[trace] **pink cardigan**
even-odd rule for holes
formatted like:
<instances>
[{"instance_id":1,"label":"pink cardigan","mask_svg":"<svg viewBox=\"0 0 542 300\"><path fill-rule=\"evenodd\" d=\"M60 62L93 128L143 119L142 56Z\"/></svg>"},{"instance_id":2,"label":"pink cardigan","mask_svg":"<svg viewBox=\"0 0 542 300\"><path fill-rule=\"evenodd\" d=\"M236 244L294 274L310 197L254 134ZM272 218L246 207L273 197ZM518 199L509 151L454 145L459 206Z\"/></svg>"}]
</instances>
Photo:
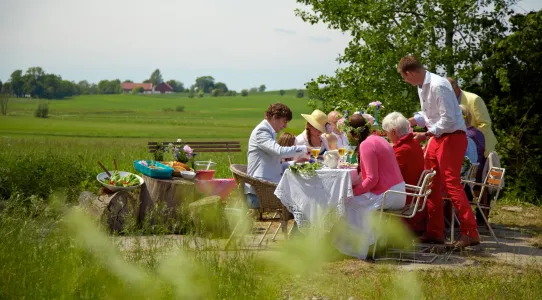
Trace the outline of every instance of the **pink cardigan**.
<instances>
[{"instance_id":1,"label":"pink cardigan","mask_svg":"<svg viewBox=\"0 0 542 300\"><path fill-rule=\"evenodd\" d=\"M363 180L359 185L353 185L354 195L360 195L369 192L378 195L382 194L391 187L404 181L400 169L396 160L393 148L384 138L374 135L370 135L366 140L361 143L359 148L361 171Z\"/></svg>"}]
</instances>

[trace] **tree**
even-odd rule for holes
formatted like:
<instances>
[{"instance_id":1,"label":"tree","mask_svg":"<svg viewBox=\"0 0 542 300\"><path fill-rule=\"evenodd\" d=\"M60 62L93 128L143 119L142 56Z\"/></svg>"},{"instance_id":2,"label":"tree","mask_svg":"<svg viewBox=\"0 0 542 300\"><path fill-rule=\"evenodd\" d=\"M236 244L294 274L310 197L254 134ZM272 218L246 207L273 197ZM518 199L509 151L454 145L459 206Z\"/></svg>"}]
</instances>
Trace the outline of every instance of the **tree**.
<instances>
[{"instance_id":1,"label":"tree","mask_svg":"<svg viewBox=\"0 0 542 300\"><path fill-rule=\"evenodd\" d=\"M144 92L144 88L141 86L137 87L134 87L132 90L132 94L139 94Z\"/></svg>"},{"instance_id":2,"label":"tree","mask_svg":"<svg viewBox=\"0 0 542 300\"><path fill-rule=\"evenodd\" d=\"M195 85L198 90L203 92L206 93L210 93L214 88L214 78L211 76L202 76L197 78L196 77L196 81Z\"/></svg>"},{"instance_id":3,"label":"tree","mask_svg":"<svg viewBox=\"0 0 542 300\"><path fill-rule=\"evenodd\" d=\"M184 91L185 90L184 85L183 83L172 79L166 82L172 87L174 92L179 93Z\"/></svg>"},{"instance_id":4,"label":"tree","mask_svg":"<svg viewBox=\"0 0 542 300\"><path fill-rule=\"evenodd\" d=\"M260 84L259 91L260 92L265 92L266 88L266 87L263 83L261 86Z\"/></svg>"},{"instance_id":5,"label":"tree","mask_svg":"<svg viewBox=\"0 0 542 300\"><path fill-rule=\"evenodd\" d=\"M243 97L248 96L248 92L249 93L247 89L243 89L241 92L241 94Z\"/></svg>"},{"instance_id":6,"label":"tree","mask_svg":"<svg viewBox=\"0 0 542 300\"><path fill-rule=\"evenodd\" d=\"M154 85L152 86L155 86L163 82L163 79L159 69L156 69L151 75L148 81Z\"/></svg>"},{"instance_id":7,"label":"tree","mask_svg":"<svg viewBox=\"0 0 542 300\"><path fill-rule=\"evenodd\" d=\"M214 88L220 91L222 95L228 92L228 89L225 83L221 82L218 82L214 84Z\"/></svg>"},{"instance_id":8,"label":"tree","mask_svg":"<svg viewBox=\"0 0 542 300\"><path fill-rule=\"evenodd\" d=\"M16 70L11 74L10 79L11 91L16 97L20 97L24 96L23 86L24 86L23 74L23 70Z\"/></svg>"},{"instance_id":9,"label":"tree","mask_svg":"<svg viewBox=\"0 0 542 300\"><path fill-rule=\"evenodd\" d=\"M417 91L404 83L395 68L401 57L411 53L418 56L432 72L445 73L450 76L457 75L465 80L470 80L476 76L477 69L484 57L480 49L483 44L494 39L506 30L503 22L511 12L510 7L517 0L462 0L458 1L444 0L400 0L357 1L343 0L330 1L310 0L296 0L308 6L307 10L298 9L295 13L305 21L314 24L321 22L326 24L329 28L348 33L353 39L338 59L339 63L347 65L336 70L335 77L322 75L306 84L307 89L312 97L323 100L320 104L325 111L335 108L343 109L364 106L370 101L377 99L394 109L409 114L418 107Z\"/></svg>"},{"instance_id":10,"label":"tree","mask_svg":"<svg viewBox=\"0 0 542 300\"><path fill-rule=\"evenodd\" d=\"M499 142L496 150L500 157L501 163L506 169L506 181L507 192L516 199L521 199L534 202L539 201L542 190L540 183L542 179L542 130L539 124L542 110L542 85L542 55L540 51L542 47L542 11L528 13L524 15L515 15L510 20L512 26L510 35L499 39L484 49L487 58L482 64L480 80L472 85L464 87L466 91L473 91L480 95L486 102L490 102L489 108L492 116L492 126Z\"/></svg>"},{"instance_id":11,"label":"tree","mask_svg":"<svg viewBox=\"0 0 542 300\"><path fill-rule=\"evenodd\" d=\"M285 90L281 89L279 92L280 96L286 95L284 94L286 93Z\"/></svg>"}]
</instances>

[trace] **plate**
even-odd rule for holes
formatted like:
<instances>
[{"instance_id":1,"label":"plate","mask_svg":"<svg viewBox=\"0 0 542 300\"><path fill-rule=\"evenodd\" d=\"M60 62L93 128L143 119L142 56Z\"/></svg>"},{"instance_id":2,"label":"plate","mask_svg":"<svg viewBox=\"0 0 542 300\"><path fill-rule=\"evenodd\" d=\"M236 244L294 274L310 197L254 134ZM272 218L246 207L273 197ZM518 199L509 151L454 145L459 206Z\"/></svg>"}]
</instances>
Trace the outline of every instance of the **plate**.
<instances>
[{"instance_id":1,"label":"plate","mask_svg":"<svg viewBox=\"0 0 542 300\"><path fill-rule=\"evenodd\" d=\"M144 182L143 178L135 174L134 175L139 179L140 183L139 185L127 187L119 186L113 186L109 184L103 182L105 179L109 177L106 172L101 172L103 173L98 174L96 178L104 187L112 191L121 191L121 190L125 191L129 191L134 190L140 187ZM134 173L132 173L124 171L119 171L119 175L122 177L132 174Z\"/></svg>"}]
</instances>

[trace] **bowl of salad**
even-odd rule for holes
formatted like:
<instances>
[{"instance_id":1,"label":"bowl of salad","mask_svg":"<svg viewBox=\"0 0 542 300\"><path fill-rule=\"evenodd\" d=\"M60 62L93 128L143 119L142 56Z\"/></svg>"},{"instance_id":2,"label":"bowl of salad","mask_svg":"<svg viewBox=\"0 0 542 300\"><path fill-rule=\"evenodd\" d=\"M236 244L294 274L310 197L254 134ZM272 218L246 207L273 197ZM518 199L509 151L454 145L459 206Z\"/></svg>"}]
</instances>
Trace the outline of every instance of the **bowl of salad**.
<instances>
[{"instance_id":1,"label":"bowl of salad","mask_svg":"<svg viewBox=\"0 0 542 300\"><path fill-rule=\"evenodd\" d=\"M143 178L135 174L129 172L121 171L111 171L111 177L108 176L106 172L101 173L97 175L97 180L106 188L112 191L122 191L120 190L129 191L139 188L144 182Z\"/></svg>"}]
</instances>

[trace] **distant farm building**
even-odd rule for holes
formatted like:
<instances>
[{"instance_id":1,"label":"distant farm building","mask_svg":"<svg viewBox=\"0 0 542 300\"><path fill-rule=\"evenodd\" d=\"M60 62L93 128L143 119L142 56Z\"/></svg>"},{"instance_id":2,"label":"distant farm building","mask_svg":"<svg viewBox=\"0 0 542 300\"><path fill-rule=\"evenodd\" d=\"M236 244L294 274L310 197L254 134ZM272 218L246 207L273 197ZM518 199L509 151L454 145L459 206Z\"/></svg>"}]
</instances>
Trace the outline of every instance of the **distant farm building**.
<instances>
[{"instance_id":1,"label":"distant farm building","mask_svg":"<svg viewBox=\"0 0 542 300\"><path fill-rule=\"evenodd\" d=\"M139 83L123 82L125 83L121 83L121 87L125 93L129 93L132 92L133 88L140 87L142 87L144 91L144 93L153 93L154 91L152 83Z\"/></svg>"},{"instance_id":2,"label":"distant farm building","mask_svg":"<svg viewBox=\"0 0 542 300\"><path fill-rule=\"evenodd\" d=\"M167 83L165 82L163 82L155 86L154 90L155 92L159 92L163 94L166 93L171 93L173 92L173 88Z\"/></svg>"}]
</instances>

